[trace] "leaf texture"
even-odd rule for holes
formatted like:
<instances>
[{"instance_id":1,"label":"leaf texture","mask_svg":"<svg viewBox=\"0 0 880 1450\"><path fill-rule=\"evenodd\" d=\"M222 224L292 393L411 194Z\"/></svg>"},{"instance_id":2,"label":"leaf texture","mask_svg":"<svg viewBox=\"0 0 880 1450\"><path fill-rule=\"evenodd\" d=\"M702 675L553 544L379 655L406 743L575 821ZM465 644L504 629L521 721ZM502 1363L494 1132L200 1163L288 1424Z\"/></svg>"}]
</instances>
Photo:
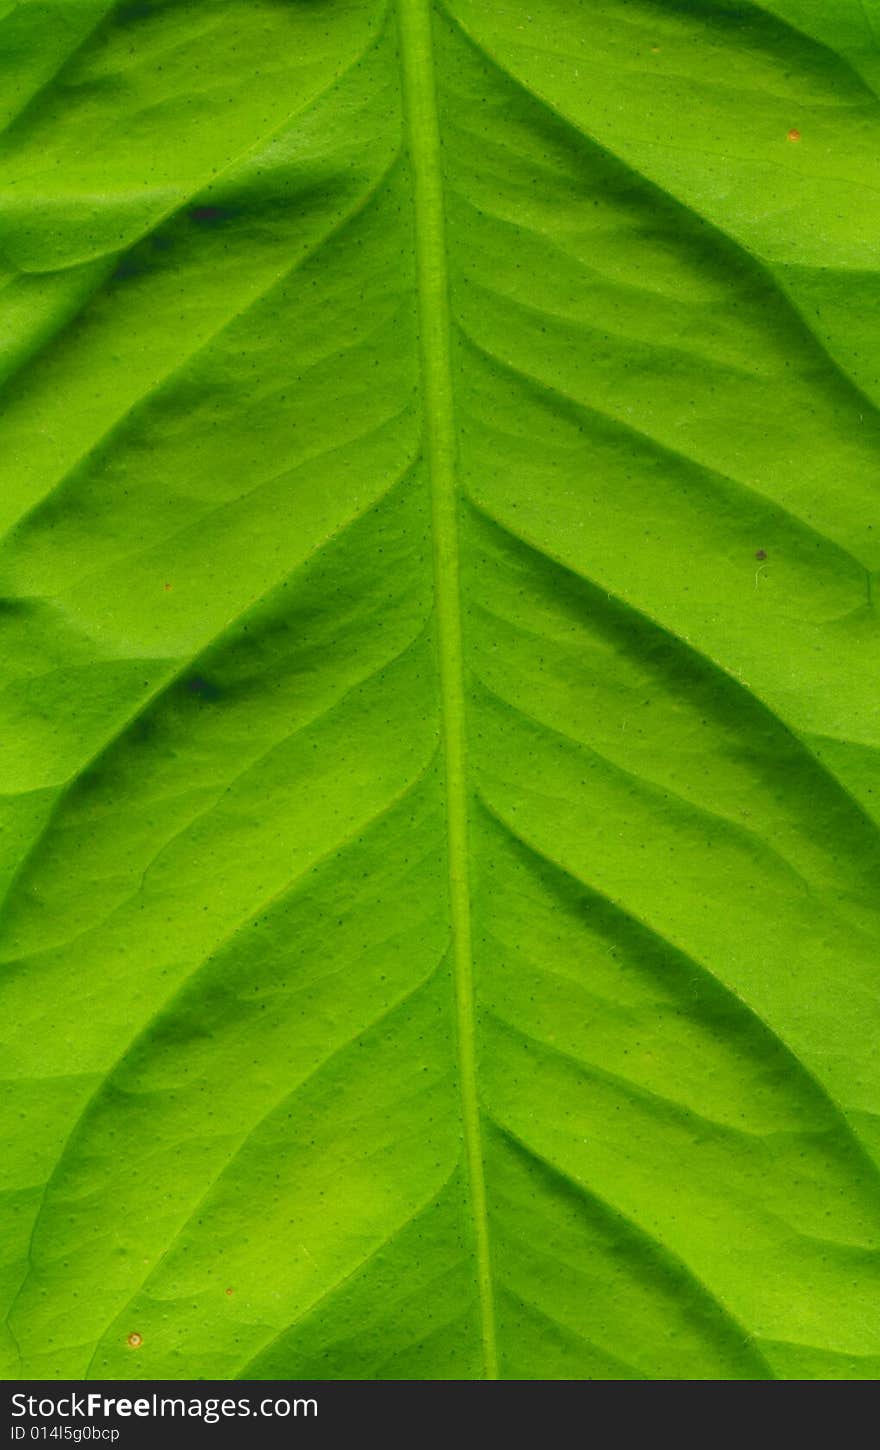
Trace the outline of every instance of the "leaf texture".
<instances>
[{"instance_id":1,"label":"leaf texture","mask_svg":"<svg viewBox=\"0 0 880 1450\"><path fill-rule=\"evenodd\" d=\"M877 615L880 359L876 241L880 219L880 4L869 0L165 0L35 0L0 7L0 531L0 962L5 1154L0 1261L5 1376L269 1379L874 1379L880 1377L880 800Z\"/></svg>"}]
</instances>

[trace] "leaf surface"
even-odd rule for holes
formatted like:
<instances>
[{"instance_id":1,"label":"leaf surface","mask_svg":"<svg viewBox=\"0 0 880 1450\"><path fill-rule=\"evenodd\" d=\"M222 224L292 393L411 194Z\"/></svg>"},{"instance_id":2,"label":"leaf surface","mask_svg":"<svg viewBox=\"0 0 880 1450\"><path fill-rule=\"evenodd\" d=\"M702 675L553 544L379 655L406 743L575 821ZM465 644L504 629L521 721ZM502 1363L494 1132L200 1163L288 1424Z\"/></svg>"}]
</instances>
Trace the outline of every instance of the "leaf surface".
<instances>
[{"instance_id":1,"label":"leaf surface","mask_svg":"<svg viewBox=\"0 0 880 1450\"><path fill-rule=\"evenodd\" d=\"M0 458L0 1008L4 1039L3 1374L41 1378L876 1379L880 1373L880 995L880 801L877 616L880 397L875 238L880 227L880 8L875 0L326 0L48 0L0 8Z\"/></svg>"}]
</instances>

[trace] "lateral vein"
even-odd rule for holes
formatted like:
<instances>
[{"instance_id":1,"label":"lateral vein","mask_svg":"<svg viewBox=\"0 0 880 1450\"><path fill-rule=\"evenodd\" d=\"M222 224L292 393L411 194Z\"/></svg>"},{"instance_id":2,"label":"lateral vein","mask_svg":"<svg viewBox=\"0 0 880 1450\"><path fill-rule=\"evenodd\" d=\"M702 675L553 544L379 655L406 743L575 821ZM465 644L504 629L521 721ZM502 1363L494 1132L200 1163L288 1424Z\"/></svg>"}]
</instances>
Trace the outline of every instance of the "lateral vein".
<instances>
[{"instance_id":1,"label":"lateral vein","mask_svg":"<svg viewBox=\"0 0 880 1450\"><path fill-rule=\"evenodd\" d=\"M498 1379L498 1371L482 1137L477 1086L465 758L465 725L454 421L450 353L450 325L439 129L435 89L430 0L398 0L408 146L413 176L422 373L425 405L426 444L431 486L433 549L446 784L449 877L456 1004L459 1078L474 1231L486 1378Z\"/></svg>"}]
</instances>

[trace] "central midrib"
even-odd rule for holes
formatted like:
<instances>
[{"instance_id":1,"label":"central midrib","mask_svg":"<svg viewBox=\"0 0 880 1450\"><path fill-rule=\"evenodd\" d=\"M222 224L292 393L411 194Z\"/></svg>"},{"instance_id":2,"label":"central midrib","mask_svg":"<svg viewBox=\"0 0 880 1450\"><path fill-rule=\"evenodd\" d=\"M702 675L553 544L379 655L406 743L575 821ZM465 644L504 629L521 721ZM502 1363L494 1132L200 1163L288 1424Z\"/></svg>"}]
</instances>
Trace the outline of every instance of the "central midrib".
<instances>
[{"instance_id":1,"label":"central midrib","mask_svg":"<svg viewBox=\"0 0 880 1450\"><path fill-rule=\"evenodd\" d=\"M431 482L433 546L446 783L449 874L456 1002L459 1077L473 1221L486 1378L497 1379L498 1370L480 1114L477 1091L465 763L465 728L454 423L450 357L450 327L443 195L429 0L398 0L409 156L413 175L421 352L428 462Z\"/></svg>"}]
</instances>

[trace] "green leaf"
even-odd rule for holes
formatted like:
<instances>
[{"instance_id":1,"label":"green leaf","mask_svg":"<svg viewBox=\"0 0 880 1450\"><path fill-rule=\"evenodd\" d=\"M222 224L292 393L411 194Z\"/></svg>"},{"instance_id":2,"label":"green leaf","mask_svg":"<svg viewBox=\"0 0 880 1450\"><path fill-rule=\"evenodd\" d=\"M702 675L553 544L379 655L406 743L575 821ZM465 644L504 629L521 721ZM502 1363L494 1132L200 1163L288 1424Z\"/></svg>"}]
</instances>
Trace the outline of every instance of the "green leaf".
<instances>
[{"instance_id":1,"label":"green leaf","mask_svg":"<svg viewBox=\"0 0 880 1450\"><path fill-rule=\"evenodd\" d=\"M0 326L1 338L0 1018L4 1034L3 1373L11 1377L823 1379L880 1377L879 649L871 580L878 566L880 10L873 0L268 0L35 0L0 6Z\"/></svg>"}]
</instances>

